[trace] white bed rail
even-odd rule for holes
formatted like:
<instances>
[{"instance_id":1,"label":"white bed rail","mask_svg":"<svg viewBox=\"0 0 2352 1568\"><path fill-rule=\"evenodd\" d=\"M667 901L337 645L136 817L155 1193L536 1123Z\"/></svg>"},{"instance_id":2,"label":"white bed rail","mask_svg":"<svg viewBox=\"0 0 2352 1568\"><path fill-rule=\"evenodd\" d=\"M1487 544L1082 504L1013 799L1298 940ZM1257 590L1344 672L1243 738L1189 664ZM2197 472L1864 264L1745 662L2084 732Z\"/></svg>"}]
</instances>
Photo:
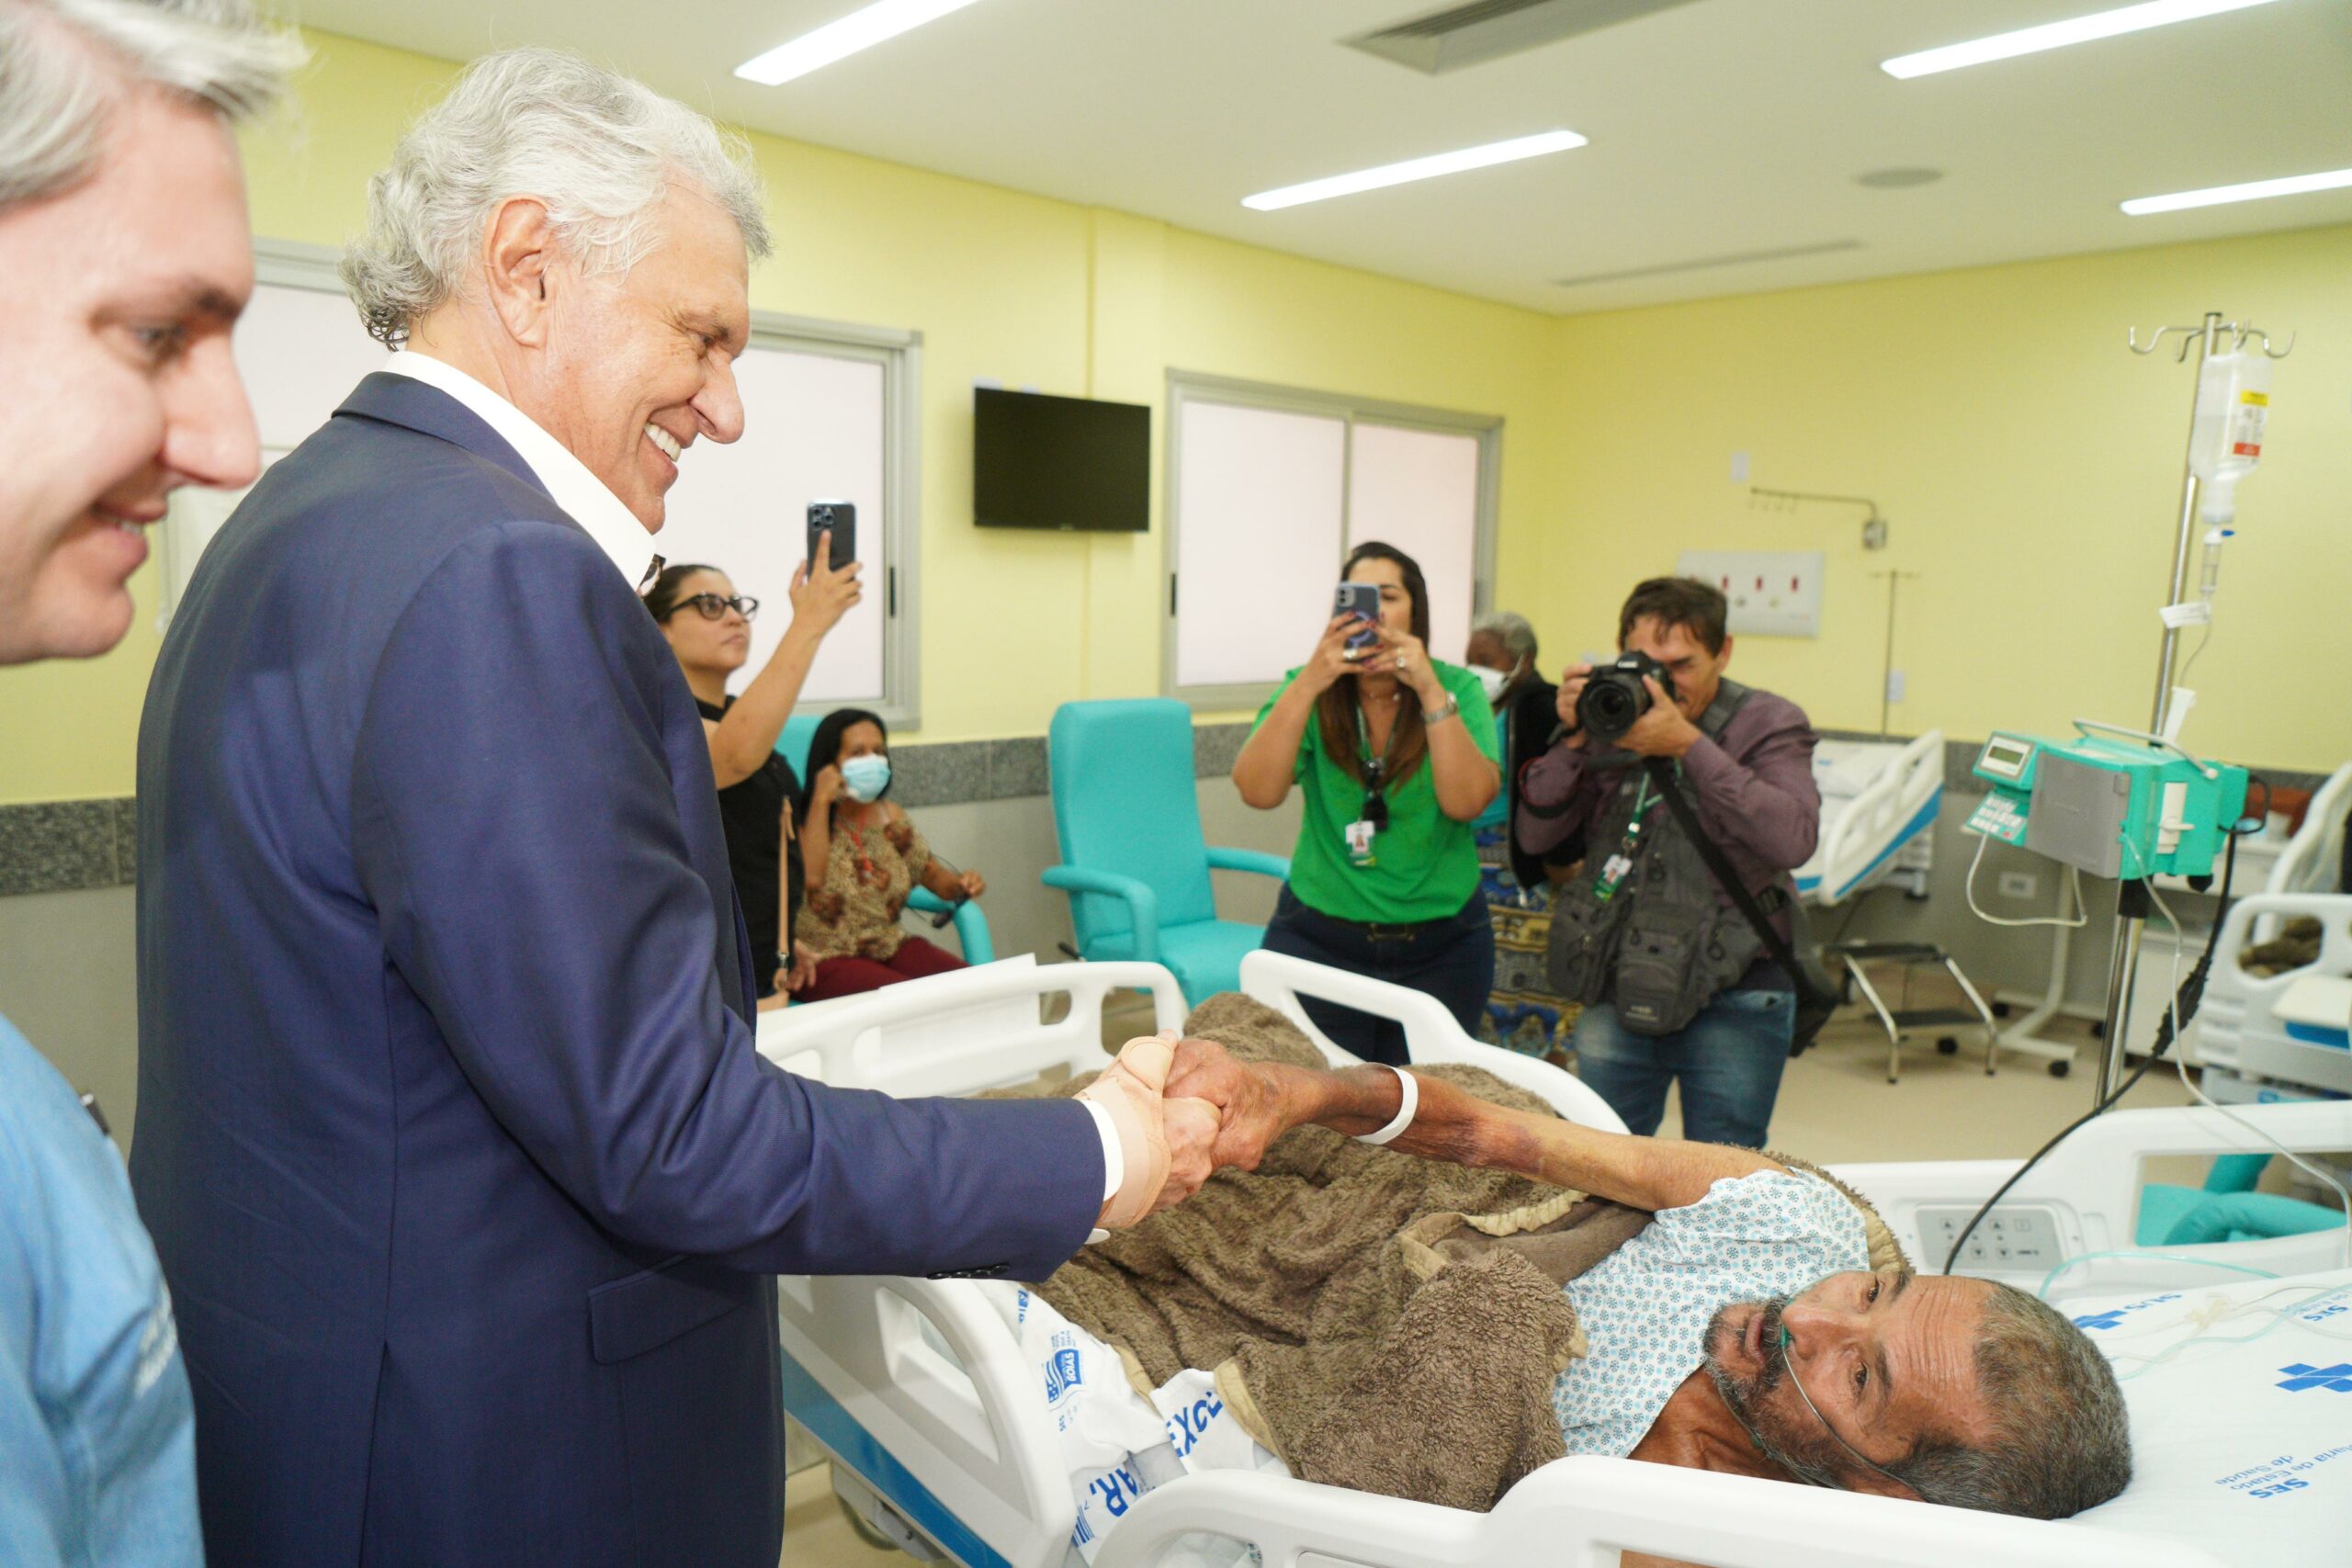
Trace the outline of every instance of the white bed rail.
<instances>
[{"instance_id":1,"label":"white bed rail","mask_svg":"<svg viewBox=\"0 0 2352 1568\"><path fill-rule=\"evenodd\" d=\"M1242 991L1284 1013L1334 1064L1351 1065L1359 1059L1330 1041L1313 1022L1300 998L1311 998L1392 1020L1404 1029L1408 1059L1424 1064L1456 1063L1476 1066L1544 1100L1567 1120L1606 1131L1624 1133L1625 1124L1600 1096L1576 1077L1538 1060L1471 1039L1444 1007L1427 993L1328 967L1288 955L1260 950L1245 956L1239 968Z\"/></svg>"},{"instance_id":2,"label":"white bed rail","mask_svg":"<svg viewBox=\"0 0 2352 1568\"><path fill-rule=\"evenodd\" d=\"M2294 835L2273 866L2263 892L2279 895L2333 892L2337 886L2346 833L2352 827L2352 765L2350 761L2338 768L2315 794L2306 812L2302 828ZM2263 930L2258 941L2271 933Z\"/></svg>"},{"instance_id":3,"label":"white bed rail","mask_svg":"<svg viewBox=\"0 0 2352 1568\"><path fill-rule=\"evenodd\" d=\"M2020 1267L1961 1267L1955 1271L1984 1275L2034 1292L2058 1265L2100 1253L2136 1253L2137 1204L2148 1158L2274 1152L2262 1134L2300 1154L2352 1150L2352 1100L2232 1107L2250 1126L2203 1106L2109 1111L2074 1133L2003 1198L1999 1214L2041 1210L2057 1222L2059 1257ZM2018 1168L2018 1160L1841 1164L1832 1171L1871 1201L1922 1272L1940 1272L1949 1246L1921 1216L1974 1210ZM2209 1260L2284 1275L2343 1267L2344 1232L2337 1230L2266 1240L2177 1247L2071 1266L2049 1292L2052 1298L2211 1281L2219 1276L2201 1263Z\"/></svg>"},{"instance_id":4,"label":"white bed rail","mask_svg":"<svg viewBox=\"0 0 2352 1568\"><path fill-rule=\"evenodd\" d=\"M1944 773L1944 735L1933 728L1909 742L1868 786L1856 795L1829 827L1809 864L1819 866L1819 880L1811 896L1824 906L1838 903L1865 877L1891 835L1895 834L1941 789Z\"/></svg>"},{"instance_id":5,"label":"white bed rail","mask_svg":"<svg viewBox=\"0 0 2352 1568\"><path fill-rule=\"evenodd\" d=\"M1624 1460L1570 1458L1544 1467L1517 1484L1488 1515L1442 1509L1260 1473L1228 1472L1202 1474L1146 1496L1104 1543L1094 1568L1144 1568L1188 1533L1216 1533L1256 1544L1266 1568L1451 1568L1458 1563L1540 1564L1544 1568L1612 1568L1621 1549L1738 1568L1949 1568L1962 1562L2016 1568L2220 1568L2214 1557L2192 1546L2124 1532L2041 1522Z\"/></svg>"},{"instance_id":6,"label":"white bed rail","mask_svg":"<svg viewBox=\"0 0 2352 1568\"><path fill-rule=\"evenodd\" d=\"M1102 1044L1102 1006L1112 991L1140 988L1152 994L1157 1028L1180 1028L1186 1012L1182 991L1170 970L1153 963L1114 962L1039 965L1023 957L882 989L866 997L760 1014L757 1040L761 1053L781 1066L830 1084L875 1089L897 1095L958 1096L1026 1081L1052 1069L1093 1070L1108 1065ZM1040 1003L1057 994L1069 997L1069 1010L1056 1023L1040 1022Z\"/></svg>"}]
</instances>

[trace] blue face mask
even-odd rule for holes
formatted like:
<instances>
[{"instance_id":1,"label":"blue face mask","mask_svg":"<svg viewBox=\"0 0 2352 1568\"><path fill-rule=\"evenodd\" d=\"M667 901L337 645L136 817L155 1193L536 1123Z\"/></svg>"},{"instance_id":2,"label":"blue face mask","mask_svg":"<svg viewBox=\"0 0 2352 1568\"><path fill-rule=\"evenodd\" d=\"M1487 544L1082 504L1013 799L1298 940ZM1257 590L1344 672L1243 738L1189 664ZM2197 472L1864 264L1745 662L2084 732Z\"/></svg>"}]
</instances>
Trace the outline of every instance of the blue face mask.
<instances>
[{"instance_id":1,"label":"blue face mask","mask_svg":"<svg viewBox=\"0 0 2352 1568\"><path fill-rule=\"evenodd\" d=\"M852 799L861 803L869 803L878 798L888 787L891 777L891 766L886 755L871 753L845 760L840 765L843 790Z\"/></svg>"}]
</instances>

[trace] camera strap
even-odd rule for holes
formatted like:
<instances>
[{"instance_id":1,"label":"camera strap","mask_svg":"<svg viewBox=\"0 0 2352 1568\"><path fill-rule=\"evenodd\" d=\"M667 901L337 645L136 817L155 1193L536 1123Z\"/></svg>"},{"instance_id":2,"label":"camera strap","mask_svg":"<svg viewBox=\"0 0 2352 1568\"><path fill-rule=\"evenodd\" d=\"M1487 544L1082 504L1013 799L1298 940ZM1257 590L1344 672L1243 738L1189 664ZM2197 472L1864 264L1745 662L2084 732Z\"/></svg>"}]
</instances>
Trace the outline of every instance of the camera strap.
<instances>
[{"instance_id":1,"label":"camera strap","mask_svg":"<svg viewBox=\"0 0 2352 1568\"><path fill-rule=\"evenodd\" d=\"M1678 785L1675 764L1665 758L1647 759L1645 769L1663 796L1670 813L1694 846L1707 868L1758 936L1768 953L1788 976L1797 999L1790 1055L1802 1055L1838 1004L1836 996L1818 987L1756 895L1752 894L1699 820L1695 809ZM1777 886L1768 890L1781 906L1787 902Z\"/></svg>"}]
</instances>

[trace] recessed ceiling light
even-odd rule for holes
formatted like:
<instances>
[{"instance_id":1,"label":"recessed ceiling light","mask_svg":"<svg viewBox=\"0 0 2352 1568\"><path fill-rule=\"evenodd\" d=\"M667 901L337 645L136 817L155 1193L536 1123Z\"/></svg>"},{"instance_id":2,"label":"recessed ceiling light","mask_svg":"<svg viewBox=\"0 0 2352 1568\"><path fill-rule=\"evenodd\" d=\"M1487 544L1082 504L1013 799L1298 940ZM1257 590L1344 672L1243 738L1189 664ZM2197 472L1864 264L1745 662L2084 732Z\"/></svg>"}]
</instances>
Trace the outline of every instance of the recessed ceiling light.
<instances>
[{"instance_id":1,"label":"recessed ceiling light","mask_svg":"<svg viewBox=\"0 0 2352 1568\"><path fill-rule=\"evenodd\" d=\"M1588 139L1571 130L1557 130L1538 134L1412 160L1266 191L1244 198L1243 206L1258 210L1270 211L1302 204L1530 158L1588 145Z\"/></svg>"},{"instance_id":2,"label":"recessed ceiling light","mask_svg":"<svg viewBox=\"0 0 2352 1568\"><path fill-rule=\"evenodd\" d=\"M878 0L737 66L734 75L767 85L779 85L973 4L976 0Z\"/></svg>"},{"instance_id":3,"label":"recessed ceiling light","mask_svg":"<svg viewBox=\"0 0 2352 1568\"><path fill-rule=\"evenodd\" d=\"M1895 189L1913 188L1935 183L1945 177L1943 170L1915 166L1896 166L1870 171L1856 176L1855 183L1870 189Z\"/></svg>"},{"instance_id":4,"label":"recessed ceiling light","mask_svg":"<svg viewBox=\"0 0 2352 1568\"><path fill-rule=\"evenodd\" d=\"M2270 4L2274 0L2152 0L2139 4L1893 58L1881 62L1883 71L1902 80L1917 77Z\"/></svg>"},{"instance_id":5,"label":"recessed ceiling light","mask_svg":"<svg viewBox=\"0 0 2352 1568\"><path fill-rule=\"evenodd\" d=\"M2188 191L2168 195L2132 199L2120 203L2121 209L2129 215L2143 216L2245 201L2352 187L2352 167L2334 171Z\"/></svg>"}]
</instances>

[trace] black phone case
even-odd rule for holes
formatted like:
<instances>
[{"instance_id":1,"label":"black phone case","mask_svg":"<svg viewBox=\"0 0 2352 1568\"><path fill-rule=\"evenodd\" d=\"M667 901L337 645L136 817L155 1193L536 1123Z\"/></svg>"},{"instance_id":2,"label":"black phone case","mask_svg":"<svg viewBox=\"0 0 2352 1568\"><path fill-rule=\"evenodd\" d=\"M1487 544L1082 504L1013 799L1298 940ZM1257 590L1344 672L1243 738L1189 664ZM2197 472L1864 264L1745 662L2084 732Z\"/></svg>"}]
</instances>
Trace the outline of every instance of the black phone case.
<instances>
[{"instance_id":1,"label":"black phone case","mask_svg":"<svg viewBox=\"0 0 2352 1568\"><path fill-rule=\"evenodd\" d=\"M815 560L819 537L829 525L832 530L829 570L839 570L856 559L856 513L854 504L840 502L820 502L810 504L804 556L812 564ZM820 523L817 515L820 508L831 517L830 524Z\"/></svg>"}]
</instances>

